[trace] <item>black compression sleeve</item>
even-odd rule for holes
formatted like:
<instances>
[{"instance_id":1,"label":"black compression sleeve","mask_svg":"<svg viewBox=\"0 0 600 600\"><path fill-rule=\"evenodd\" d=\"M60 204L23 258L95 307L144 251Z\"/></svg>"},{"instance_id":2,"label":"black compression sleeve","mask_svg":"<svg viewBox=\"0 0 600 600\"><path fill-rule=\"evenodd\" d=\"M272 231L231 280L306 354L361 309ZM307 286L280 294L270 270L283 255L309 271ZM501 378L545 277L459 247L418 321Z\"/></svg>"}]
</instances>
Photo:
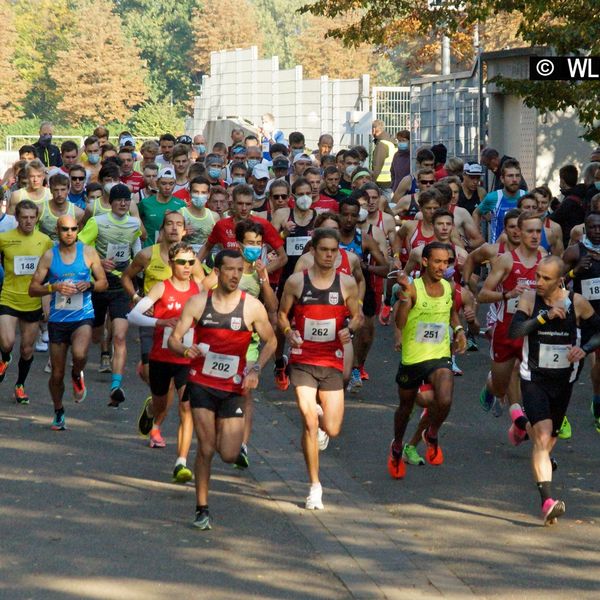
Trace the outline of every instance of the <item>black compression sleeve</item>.
<instances>
[{"instance_id":1,"label":"black compression sleeve","mask_svg":"<svg viewBox=\"0 0 600 600\"><path fill-rule=\"evenodd\" d=\"M587 353L589 353L599 348L600 348L600 316L594 313L591 317L581 322L582 338L588 340L580 347Z\"/></svg>"},{"instance_id":2,"label":"black compression sleeve","mask_svg":"<svg viewBox=\"0 0 600 600\"><path fill-rule=\"evenodd\" d=\"M521 310L517 310L512 319L508 334L511 339L515 339L523 337L536 330L540 326L540 322L538 321L537 317L531 318L524 312Z\"/></svg>"}]
</instances>

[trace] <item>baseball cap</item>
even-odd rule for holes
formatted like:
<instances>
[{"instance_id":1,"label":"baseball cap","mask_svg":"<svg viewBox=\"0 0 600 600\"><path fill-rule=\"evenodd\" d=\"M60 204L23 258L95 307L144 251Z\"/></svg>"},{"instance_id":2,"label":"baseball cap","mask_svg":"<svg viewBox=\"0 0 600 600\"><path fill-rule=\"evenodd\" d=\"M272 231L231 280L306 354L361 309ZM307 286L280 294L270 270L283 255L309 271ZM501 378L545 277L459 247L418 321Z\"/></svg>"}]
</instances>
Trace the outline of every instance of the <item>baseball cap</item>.
<instances>
[{"instance_id":1,"label":"baseball cap","mask_svg":"<svg viewBox=\"0 0 600 600\"><path fill-rule=\"evenodd\" d=\"M165 167L160 170L157 177L157 180L164 178L171 179L175 179L175 175L174 170L170 167Z\"/></svg>"},{"instance_id":2,"label":"baseball cap","mask_svg":"<svg viewBox=\"0 0 600 600\"><path fill-rule=\"evenodd\" d=\"M288 159L284 157L278 157L274 160L272 165L274 169L288 169L290 164Z\"/></svg>"},{"instance_id":3,"label":"baseball cap","mask_svg":"<svg viewBox=\"0 0 600 600\"><path fill-rule=\"evenodd\" d=\"M300 161L308 162L312 163L312 161L311 157L306 154L299 154L294 157L293 164L295 164Z\"/></svg>"},{"instance_id":4,"label":"baseball cap","mask_svg":"<svg viewBox=\"0 0 600 600\"><path fill-rule=\"evenodd\" d=\"M125 146L135 147L135 139L130 135L125 135L120 138L119 143L119 147L127 147Z\"/></svg>"},{"instance_id":5,"label":"baseball cap","mask_svg":"<svg viewBox=\"0 0 600 600\"><path fill-rule=\"evenodd\" d=\"M372 177L372 173L367 169L364 168L360 168L356 170L356 171L352 176L352 182L356 181L358 178L363 177Z\"/></svg>"},{"instance_id":6,"label":"baseball cap","mask_svg":"<svg viewBox=\"0 0 600 600\"><path fill-rule=\"evenodd\" d=\"M112 202L116 200L121 199L131 200L131 191L127 185L121 184L116 184L111 188L109 196L109 202L113 203Z\"/></svg>"},{"instance_id":7,"label":"baseball cap","mask_svg":"<svg viewBox=\"0 0 600 600\"><path fill-rule=\"evenodd\" d=\"M269 171L265 164L259 163L253 168L252 172L252 176L256 179L262 179L270 177Z\"/></svg>"},{"instance_id":8,"label":"baseball cap","mask_svg":"<svg viewBox=\"0 0 600 600\"><path fill-rule=\"evenodd\" d=\"M223 164L223 159L219 156L210 156L205 159L205 166L209 166L214 164L221 165Z\"/></svg>"},{"instance_id":9,"label":"baseball cap","mask_svg":"<svg viewBox=\"0 0 600 600\"><path fill-rule=\"evenodd\" d=\"M190 136L186 135L182 135L175 139L177 144L181 144L192 145L192 139Z\"/></svg>"},{"instance_id":10,"label":"baseball cap","mask_svg":"<svg viewBox=\"0 0 600 600\"><path fill-rule=\"evenodd\" d=\"M246 154L246 147L243 145L239 144L232 147L232 153L234 156L240 154Z\"/></svg>"},{"instance_id":11,"label":"baseball cap","mask_svg":"<svg viewBox=\"0 0 600 600\"><path fill-rule=\"evenodd\" d=\"M465 163L464 165L463 174L471 176L480 176L484 173L481 165L477 163Z\"/></svg>"}]
</instances>

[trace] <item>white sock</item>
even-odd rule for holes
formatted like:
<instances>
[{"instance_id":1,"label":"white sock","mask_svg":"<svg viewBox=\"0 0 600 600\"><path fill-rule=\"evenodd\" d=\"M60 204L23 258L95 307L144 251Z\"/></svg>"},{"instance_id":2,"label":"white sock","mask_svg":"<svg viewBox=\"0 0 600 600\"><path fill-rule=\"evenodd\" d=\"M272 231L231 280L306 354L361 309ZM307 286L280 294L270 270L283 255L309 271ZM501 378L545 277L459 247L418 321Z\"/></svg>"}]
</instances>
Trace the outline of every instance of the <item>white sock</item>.
<instances>
[{"instance_id":1,"label":"white sock","mask_svg":"<svg viewBox=\"0 0 600 600\"><path fill-rule=\"evenodd\" d=\"M175 464L176 467L180 465L187 466L186 463L186 458L184 457L178 457Z\"/></svg>"},{"instance_id":2,"label":"white sock","mask_svg":"<svg viewBox=\"0 0 600 600\"><path fill-rule=\"evenodd\" d=\"M320 492L322 488L322 487L319 481L318 483L315 483L311 484L310 489L310 494L312 494L314 492Z\"/></svg>"}]
</instances>

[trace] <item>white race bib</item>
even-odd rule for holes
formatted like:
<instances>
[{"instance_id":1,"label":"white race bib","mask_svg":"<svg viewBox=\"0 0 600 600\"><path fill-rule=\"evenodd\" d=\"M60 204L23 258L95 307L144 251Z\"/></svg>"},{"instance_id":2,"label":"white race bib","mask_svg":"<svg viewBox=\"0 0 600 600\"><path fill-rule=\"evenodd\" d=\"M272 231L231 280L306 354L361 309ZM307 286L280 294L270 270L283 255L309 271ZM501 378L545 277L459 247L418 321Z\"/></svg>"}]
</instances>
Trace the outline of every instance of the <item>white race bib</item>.
<instances>
[{"instance_id":1,"label":"white race bib","mask_svg":"<svg viewBox=\"0 0 600 600\"><path fill-rule=\"evenodd\" d=\"M336 336L336 319L319 320L311 319L305 319L303 340L317 342L327 342L334 341Z\"/></svg>"},{"instance_id":2,"label":"white race bib","mask_svg":"<svg viewBox=\"0 0 600 600\"><path fill-rule=\"evenodd\" d=\"M517 307L519 300L519 296L513 298L507 299L506 304L506 311L508 314L512 314L516 313Z\"/></svg>"},{"instance_id":3,"label":"white race bib","mask_svg":"<svg viewBox=\"0 0 600 600\"><path fill-rule=\"evenodd\" d=\"M590 279L581 280L581 284L582 296L588 300L596 300L600 299L600 278L594 278Z\"/></svg>"},{"instance_id":4,"label":"white race bib","mask_svg":"<svg viewBox=\"0 0 600 600\"><path fill-rule=\"evenodd\" d=\"M40 257L38 256L15 256L14 259L13 265L14 275L32 275L35 273Z\"/></svg>"},{"instance_id":5,"label":"white race bib","mask_svg":"<svg viewBox=\"0 0 600 600\"><path fill-rule=\"evenodd\" d=\"M56 310L76 311L83 309L83 293L79 293L69 296L65 296L56 291L55 296L55 303L54 305Z\"/></svg>"},{"instance_id":6,"label":"white race bib","mask_svg":"<svg viewBox=\"0 0 600 600\"><path fill-rule=\"evenodd\" d=\"M289 256L301 256L307 243L311 240L311 236L300 236L296 237L286 237L286 254Z\"/></svg>"},{"instance_id":7,"label":"white race bib","mask_svg":"<svg viewBox=\"0 0 600 600\"><path fill-rule=\"evenodd\" d=\"M545 369L564 369L570 366L567 355L571 346L560 344L562 345L546 344L541 343L539 351L539 367Z\"/></svg>"},{"instance_id":8,"label":"white race bib","mask_svg":"<svg viewBox=\"0 0 600 600\"><path fill-rule=\"evenodd\" d=\"M208 351L206 355L202 371L204 375L210 376L222 379L228 379L233 377L237 374L240 358L236 356L216 353L214 352Z\"/></svg>"},{"instance_id":9,"label":"white race bib","mask_svg":"<svg viewBox=\"0 0 600 600\"><path fill-rule=\"evenodd\" d=\"M440 323L431 323L419 322L417 326L416 337L416 341L420 343L427 343L436 344L443 343L447 329L447 325Z\"/></svg>"},{"instance_id":10,"label":"white race bib","mask_svg":"<svg viewBox=\"0 0 600 600\"><path fill-rule=\"evenodd\" d=\"M183 337L182 343L187 347L193 346L194 328L190 328ZM173 330L171 327L165 327L163 333L162 346L163 350L168 348L168 340Z\"/></svg>"},{"instance_id":11,"label":"white race bib","mask_svg":"<svg viewBox=\"0 0 600 600\"><path fill-rule=\"evenodd\" d=\"M122 244L108 243L107 247L107 251L106 258L115 262L119 263L127 261L130 257L130 247L128 243Z\"/></svg>"}]
</instances>

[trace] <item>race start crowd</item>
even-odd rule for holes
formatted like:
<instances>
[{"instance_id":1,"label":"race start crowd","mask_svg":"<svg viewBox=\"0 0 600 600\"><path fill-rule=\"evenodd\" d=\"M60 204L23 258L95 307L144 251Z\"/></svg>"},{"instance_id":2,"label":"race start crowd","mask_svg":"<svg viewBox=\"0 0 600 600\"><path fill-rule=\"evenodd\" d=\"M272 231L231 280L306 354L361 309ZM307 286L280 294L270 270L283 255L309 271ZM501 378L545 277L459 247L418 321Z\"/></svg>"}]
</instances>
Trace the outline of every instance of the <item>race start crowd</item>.
<instances>
[{"instance_id":1,"label":"race start crowd","mask_svg":"<svg viewBox=\"0 0 600 600\"><path fill-rule=\"evenodd\" d=\"M488 304L485 332L491 343L491 370L479 396L482 408L499 416L505 408L510 416L509 440L515 445L531 441L533 477L540 495L543 524L552 524L566 511L564 502L553 497L551 483L556 463L550 454L557 439L571 437L566 411L585 356L592 354L592 422L600 434L600 362L595 354L600 345L600 148L581 173L571 164L560 169L561 196L557 199L545 185L528 191L517 160L486 147L477 163L464 163L440 145L418 148L412 172L408 130L391 137L380 120L372 123L373 148L354 147L333 153L334 138L323 133L315 151L308 149L301 131L284 136L267 113L256 136L233 128L230 143L216 142L209 151L204 137L163 135L138 147L132 135L123 131L112 145L105 127L98 127L81 148L72 141L52 145L53 124L42 123L38 143L20 148L20 159L4 174L0 237L4 281L0 297L0 382L4 380L13 357L17 326L21 336L14 398L20 405L30 402L25 387L35 350L49 350L49 388L54 406L53 431L66 429L63 401L69 346L73 357L70 378L75 402L83 402L87 393L84 373L91 341L101 346L100 371L112 374L106 400L114 408L126 400L123 382L129 324L139 327L141 358L137 371L152 392L143 405L137 425L153 449L166 447L160 430L175 395L178 399L179 424L173 481L181 483L196 479L196 528L212 528L207 498L213 453L240 468L247 468L253 404L252 393L272 358L277 389L293 386L302 420L302 445L310 483L306 509L323 509L318 456L342 427L345 391L356 392L369 377L364 367L374 339L375 321L395 327L395 346L401 357L396 377L399 399L387 464L390 476L398 480L406 476L406 465L441 464L444 459L437 435L451 408L455 375L463 375L454 355L478 348L478 304ZM194 430L199 440L194 472L186 465ZM405 431L416 403L423 409L414 432Z\"/></svg>"}]
</instances>

